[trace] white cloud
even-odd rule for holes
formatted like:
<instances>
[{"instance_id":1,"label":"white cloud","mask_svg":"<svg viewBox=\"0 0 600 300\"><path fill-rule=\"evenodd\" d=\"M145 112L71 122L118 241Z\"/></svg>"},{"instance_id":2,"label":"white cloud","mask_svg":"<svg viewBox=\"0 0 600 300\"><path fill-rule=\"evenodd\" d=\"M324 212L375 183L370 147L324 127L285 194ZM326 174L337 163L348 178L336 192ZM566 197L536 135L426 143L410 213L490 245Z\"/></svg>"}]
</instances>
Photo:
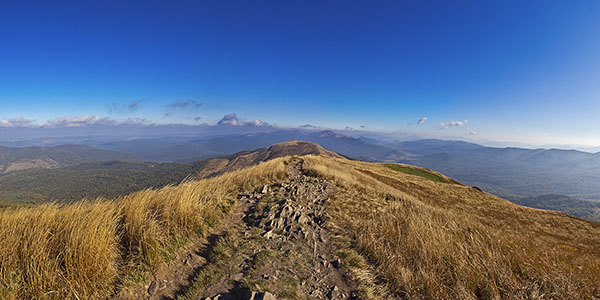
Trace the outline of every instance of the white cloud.
<instances>
[{"instance_id":1,"label":"white cloud","mask_svg":"<svg viewBox=\"0 0 600 300\"><path fill-rule=\"evenodd\" d=\"M260 120L256 119L258 120L254 120L250 122L246 123L247 125L258 126L268 126L269 124Z\"/></svg>"},{"instance_id":2,"label":"white cloud","mask_svg":"<svg viewBox=\"0 0 600 300\"><path fill-rule=\"evenodd\" d=\"M119 121L111 119L107 117L102 117L94 115L86 115L84 116L77 116L75 117L63 116L38 125L38 127L49 128L61 128L68 127L72 128L76 127L99 126L108 126L131 125L153 125L143 118L130 118L123 121Z\"/></svg>"},{"instance_id":3,"label":"white cloud","mask_svg":"<svg viewBox=\"0 0 600 300\"><path fill-rule=\"evenodd\" d=\"M71 117L67 116L63 116L53 120L49 121L41 126L45 127L81 127L93 125L117 125L117 122L106 117L102 117L93 115L84 115L86 116Z\"/></svg>"},{"instance_id":4,"label":"white cloud","mask_svg":"<svg viewBox=\"0 0 600 300\"><path fill-rule=\"evenodd\" d=\"M220 125L239 126L243 126L243 122L239 121L236 114L235 113L231 113L224 116L217 124Z\"/></svg>"},{"instance_id":5,"label":"white cloud","mask_svg":"<svg viewBox=\"0 0 600 300\"><path fill-rule=\"evenodd\" d=\"M260 120L255 120L248 122L244 122L238 119L236 113L226 114L217 124L219 125L232 126L248 126L263 127L270 126L269 124Z\"/></svg>"},{"instance_id":6,"label":"white cloud","mask_svg":"<svg viewBox=\"0 0 600 300\"><path fill-rule=\"evenodd\" d=\"M453 120L448 123L440 123L441 128L445 129L452 128L456 128L464 126L468 121L467 120L461 121L455 121Z\"/></svg>"},{"instance_id":7,"label":"white cloud","mask_svg":"<svg viewBox=\"0 0 600 300\"><path fill-rule=\"evenodd\" d=\"M125 121L121 122L115 122L116 125L147 125L149 121L143 118L130 118Z\"/></svg>"},{"instance_id":8,"label":"white cloud","mask_svg":"<svg viewBox=\"0 0 600 300\"><path fill-rule=\"evenodd\" d=\"M12 118L8 120L0 120L0 127L35 127L34 120L29 120L22 117L18 117L16 118Z\"/></svg>"},{"instance_id":9,"label":"white cloud","mask_svg":"<svg viewBox=\"0 0 600 300\"><path fill-rule=\"evenodd\" d=\"M428 120L428 118L426 117L422 117L424 118L419 119L417 122L418 125L422 124Z\"/></svg>"}]
</instances>

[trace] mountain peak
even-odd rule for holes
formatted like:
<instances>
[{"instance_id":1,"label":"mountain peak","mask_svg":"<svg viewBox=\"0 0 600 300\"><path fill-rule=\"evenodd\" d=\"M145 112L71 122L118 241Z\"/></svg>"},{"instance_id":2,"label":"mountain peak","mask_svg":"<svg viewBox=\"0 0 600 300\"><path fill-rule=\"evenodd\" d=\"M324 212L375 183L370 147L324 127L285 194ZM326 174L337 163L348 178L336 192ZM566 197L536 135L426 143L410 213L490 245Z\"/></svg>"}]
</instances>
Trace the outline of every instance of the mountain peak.
<instances>
[{"instance_id":1,"label":"mountain peak","mask_svg":"<svg viewBox=\"0 0 600 300\"><path fill-rule=\"evenodd\" d=\"M285 156L290 156L295 155L299 156L308 155L320 155L328 157L335 157L339 158L343 157L334 152L327 150L321 146L315 143L298 140L291 140L282 143L276 144L264 149L264 153L265 152L269 154L269 159Z\"/></svg>"},{"instance_id":2,"label":"mountain peak","mask_svg":"<svg viewBox=\"0 0 600 300\"><path fill-rule=\"evenodd\" d=\"M317 132L317 135L320 137L332 137L336 138L347 137L347 136L340 134L333 132L335 131L329 130L325 130L323 131Z\"/></svg>"},{"instance_id":3,"label":"mountain peak","mask_svg":"<svg viewBox=\"0 0 600 300\"><path fill-rule=\"evenodd\" d=\"M200 173L200 177L209 177L229 171L240 169L280 157L291 156L297 156L316 155L334 158L342 158L344 157L334 152L330 151L315 143L297 140L291 140L281 143L272 145L272 146L255 150L250 152L243 152L224 158L218 158L212 159L208 162L206 167Z\"/></svg>"}]
</instances>

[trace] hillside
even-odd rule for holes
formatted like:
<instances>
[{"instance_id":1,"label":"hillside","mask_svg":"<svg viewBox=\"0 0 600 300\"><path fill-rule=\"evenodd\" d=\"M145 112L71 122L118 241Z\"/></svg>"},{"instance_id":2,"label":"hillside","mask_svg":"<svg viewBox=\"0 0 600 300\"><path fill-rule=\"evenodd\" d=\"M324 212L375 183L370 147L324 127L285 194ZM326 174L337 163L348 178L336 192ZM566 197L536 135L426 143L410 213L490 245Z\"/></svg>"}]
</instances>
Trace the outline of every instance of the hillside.
<instances>
[{"instance_id":1,"label":"hillside","mask_svg":"<svg viewBox=\"0 0 600 300\"><path fill-rule=\"evenodd\" d=\"M596 154L572 150L546 149L504 148L486 147L476 144L459 141L427 140L401 142L387 145L398 151L414 155L409 159L398 160L398 162L416 165L441 172L466 184L474 185L494 194L505 197L535 197L547 194L560 194L579 199L596 201L600 200L600 187L597 183L600 179L600 173L596 167L600 165L600 156ZM573 202L571 207L576 208L577 202Z\"/></svg>"},{"instance_id":2,"label":"hillside","mask_svg":"<svg viewBox=\"0 0 600 300\"><path fill-rule=\"evenodd\" d=\"M8 206L41 203L51 201L70 202L79 200L83 198L94 199L98 197L113 198L149 188L160 188L172 184L178 184L184 180L192 178L203 178L213 176L252 165L271 159L295 154L302 155L312 154L333 157L342 157L337 154L326 150L316 144L298 141L290 141L261 149L241 152L236 154L193 162L177 163L137 162L108 161L84 163L74 166L51 169L43 169L39 168L13 172L6 174L0 175L0 206Z\"/></svg>"},{"instance_id":3,"label":"hillside","mask_svg":"<svg viewBox=\"0 0 600 300\"><path fill-rule=\"evenodd\" d=\"M543 195L535 197L521 197L509 198L509 200L520 205L536 208L560 211L570 215L598 222L600 222L600 203L596 202L580 200L570 197L562 195L550 194L548 195Z\"/></svg>"},{"instance_id":4,"label":"hillside","mask_svg":"<svg viewBox=\"0 0 600 300\"><path fill-rule=\"evenodd\" d=\"M149 161L189 162L231 155L244 151L250 151L293 139L318 143L325 148L350 158L378 162L403 163L420 166L441 172L467 184L476 186L501 197L535 197L546 194L559 194L582 200L600 201L600 187L596 184L600 178L600 154L569 150L551 149L530 149L509 147L505 148L489 147L467 142L430 139L391 142L364 137L353 137L328 130L322 131L290 130L277 130L271 132L218 136L201 138L193 137L169 137L148 139L116 140L95 139L91 138L63 141L84 143L92 147L128 153Z\"/></svg>"},{"instance_id":5,"label":"hillside","mask_svg":"<svg viewBox=\"0 0 600 300\"><path fill-rule=\"evenodd\" d=\"M188 178L195 176L204 166L207 161L201 161L190 163L167 163L106 161L85 163L74 166L52 169L32 169L0 175L0 206L6 206L42 203L51 201L66 202L72 202L84 198L93 199L98 197L113 198L148 188L160 188L170 184L177 184Z\"/></svg>"},{"instance_id":6,"label":"hillside","mask_svg":"<svg viewBox=\"0 0 600 300\"><path fill-rule=\"evenodd\" d=\"M124 161L135 161L139 160L136 156L115 151L103 150L93 148L81 145L62 145L51 147L25 147L21 148L5 147L0 146L0 173L6 173L35 168L42 168L49 169L75 165L87 162L119 160Z\"/></svg>"},{"instance_id":7,"label":"hillside","mask_svg":"<svg viewBox=\"0 0 600 300\"><path fill-rule=\"evenodd\" d=\"M208 138L168 139L143 139L124 141L115 141L108 143L91 143L95 147L110 150L120 151L142 157L147 160L158 161L192 161L214 157L234 154L239 152L268 147L271 145L291 140L299 140L317 143L327 149L340 153L345 156L363 160L392 162L401 159L407 158L405 154L385 146L374 144L362 139L336 133L330 130L320 131L284 130L279 130L274 132L262 133L255 133L240 135L226 135Z\"/></svg>"},{"instance_id":8,"label":"hillside","mask_svg":"<svg viewBox=\"0 0 600 300\"><path fill-rule=\"evenodd\" d=\"M445 174L467 184L477 186L496 195L504 197L535 197L546 194L560 194L579 199L596 201L600 199L600 187L597 183L600 179L600 154L596 154L571 150L549 149L532 149L508 147L504 148L488 147L468 142L431 139L392 142L360 137L353 137L328 130L322 131L279 130L273 132L236 135L228 135L206 138L179 138L147 139L90 143L94 147L125 152L154 161L191 161L222 156L265 147L293 139L314 142L329 150L350 158L368 161L411 164L431 169Z\"/></svg>"},{"instance_id":9,"label":"hillside","mask_svg":"<svg viewBox=\"0 0 600 300\"><path fill-rule=\"evenodd\" d=\"M591 299L600 297L600 224L549 211L523 207L454 181L441 174L412 166L348 160L312 144L294 141L230 158L211 178L130 194L111 201L101 200L65 205L47 205L31 208L7 210L0 213L0 263L0 298L7 299L165 299L378 299Z\"/></svg>"},{"instance_id":10,"label":"hillside","mask_svg":"<svg viewBox=\"0 0 600 300\"><path fill-rule=\"evenodd\" d=\"M327 150L317 144L303 141L293 140L271 146L266 148L248 152L241 152L230 156L211 159L208 160L204 169L197 174L201 178L205 178L231 171L254 165L276 158L295 155L317 155L329 157L343 158L339 154Z\"/></svg>"}]
</instances>

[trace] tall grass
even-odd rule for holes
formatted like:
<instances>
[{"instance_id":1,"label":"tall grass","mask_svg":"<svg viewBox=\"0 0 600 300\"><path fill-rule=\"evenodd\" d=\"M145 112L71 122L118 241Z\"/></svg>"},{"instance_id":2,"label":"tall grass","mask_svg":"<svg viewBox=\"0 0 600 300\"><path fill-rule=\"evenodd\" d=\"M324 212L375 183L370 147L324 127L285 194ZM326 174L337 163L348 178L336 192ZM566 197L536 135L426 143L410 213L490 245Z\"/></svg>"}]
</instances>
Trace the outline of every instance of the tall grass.
<instances>
[{"instance_id":1,"label":"tall grass","mask_svg":"<svg viewBox=\"0 0 600 300\"><path fill-rule=\"evenodd\" d=\"M331 217L328 225L343 261L358 279L363 298L448 299L598 299L600 294L600 224L569 217L559 213L525 208L457 184L436 182L390 169L384 165L313 156L304 157L306 170L327 178L336 185L336 192L326 204ZM150 272L170 257L175 249L192 236L203 235L235 206L235 194L285 179L285 158L281 158L206 180L188 182L155 190L145 190L112 200L99 199L67 205L51 204L0 211L0 299L104 299L111 295L131 272Z\"/></svg>"},{"instance_id":2,"label":"tall grass","mask_svg":"<svg viewBox=\"0 0 600 300\"><path fill-rule=\"evenodd\" d=\"M373 266L370 281L379 280L386 284L389 292L387 296L408 299L592 299L600 297L600 225L553 212L525 208L461 185L433 182L428 179L402 174L378 164L307 157L304 166L314 173L327 177L336 183L338 191L328 204L332 216L331 227L347 241L340 245L342 253L355 253ZM385 296L369 290L374 285L363 285L365 298L379 299Z\"/></svg>"},{"instance_id":3,"label":"tall grass","mask_svg":"<svg viewBox=\"0 0 600 300\"><path fill-rule=\"evenodd\" d=\"M276 159L258 166L229 173L212 179L183 183L177 186L170 186L157 190L150 189L112 200L97 199L93 201L84 200L70 205L49 204L28 208L7 210L0 213L0 299L103 299L115 292L115 288L129 272L144 270L151 271L168 258L175 248L192 235L205 234L209 228L225 216L235 204L235 195L241 191L253 189L266 182L279 181L285 177L285 168L282 159Z\"/></svg>"}]
</instances>

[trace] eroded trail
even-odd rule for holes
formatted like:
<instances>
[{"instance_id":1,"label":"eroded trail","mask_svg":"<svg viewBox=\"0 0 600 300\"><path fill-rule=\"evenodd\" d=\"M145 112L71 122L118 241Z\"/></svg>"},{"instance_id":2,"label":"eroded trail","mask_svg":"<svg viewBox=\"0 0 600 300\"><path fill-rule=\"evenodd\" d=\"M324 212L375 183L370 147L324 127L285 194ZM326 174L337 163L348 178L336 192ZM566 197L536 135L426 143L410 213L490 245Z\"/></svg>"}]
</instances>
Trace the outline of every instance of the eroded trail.
<instances>
[{"instance_id":1,"label":"eroded trail","mask_svg":"<svg viewBox=\"0 0 600 300\"><path fill-rule=\"evenodd\" d=\"M159 273L148 291L151 295L145 294L150 299L173 299L179 297L186 299L353 299L356 284L344 275L325 227L328 217L324 206L334 188L323 179L305 175L302 169L303 159L294 157L287 167L289 180L280 184L267 185L251 193L238 195L238 205L230 217L213 230L209 239L196 244L195 249L182 250L175 261L167 268Z\"/></svg>"}]
</instances>

